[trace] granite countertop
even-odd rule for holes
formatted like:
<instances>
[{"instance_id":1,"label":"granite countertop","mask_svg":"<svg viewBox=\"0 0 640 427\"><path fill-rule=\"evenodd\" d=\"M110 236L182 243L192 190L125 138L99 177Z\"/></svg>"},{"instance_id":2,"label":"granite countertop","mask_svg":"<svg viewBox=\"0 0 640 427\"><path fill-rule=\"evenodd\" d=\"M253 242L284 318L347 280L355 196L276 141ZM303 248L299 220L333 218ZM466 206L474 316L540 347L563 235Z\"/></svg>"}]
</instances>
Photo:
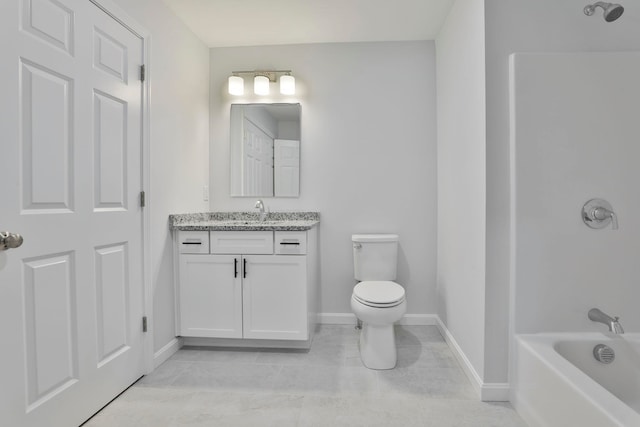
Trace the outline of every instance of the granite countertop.
<instances>
[{"instance_id":1,"label":"granite countertop","mask_svg":"<svg viewBox=\"0 0 640 427\"><path fill-rule=\"evenodd\" d=\"M170 228L174 230L203 231L209 230L218 231L303 231L308 230L320 223L320 216L318 212L272 212L268 213L265 221L259 221L259 216L257 212L206 212L203 213L177 214L169 216Z\"/></svg>"}]
</instances>

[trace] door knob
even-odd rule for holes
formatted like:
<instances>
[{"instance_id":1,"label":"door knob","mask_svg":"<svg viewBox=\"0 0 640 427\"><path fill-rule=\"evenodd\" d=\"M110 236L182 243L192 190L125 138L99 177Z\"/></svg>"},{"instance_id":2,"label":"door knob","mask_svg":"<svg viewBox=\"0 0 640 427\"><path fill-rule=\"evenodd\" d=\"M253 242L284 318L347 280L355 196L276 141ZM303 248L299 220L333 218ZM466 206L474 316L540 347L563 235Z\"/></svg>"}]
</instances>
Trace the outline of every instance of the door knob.
<instances>
[{"instance_id":1,"label":"door knob","mask_svg":"<svg viewBox=\"0 0 640 427\"><path fill-rule=\"evenodd\" d=\"M0 232L0 252L9 249L16 248L22 245L24 239L20 234L16 234L8 232Z\"/></svg>"}]
</instances>

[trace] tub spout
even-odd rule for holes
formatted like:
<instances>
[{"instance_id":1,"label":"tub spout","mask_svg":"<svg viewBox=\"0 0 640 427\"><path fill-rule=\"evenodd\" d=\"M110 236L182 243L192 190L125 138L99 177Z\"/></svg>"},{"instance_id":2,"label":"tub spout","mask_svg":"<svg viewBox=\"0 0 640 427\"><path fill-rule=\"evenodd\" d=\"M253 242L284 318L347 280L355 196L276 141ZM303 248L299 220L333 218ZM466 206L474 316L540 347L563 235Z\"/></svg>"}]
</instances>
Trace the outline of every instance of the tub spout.
<instances>
[{"instance_id":1,"label":"tub spout","mask_svg":"<svg viewBox=\"0 0 640 427\"><path fill-rule=\"evenodd\" d=\"M623 327L619 322L619 317L612 317L606 314L600 310L596 308L592 308L588 313L588 318L593 321L597 322L602 323L608 326L610 331L616 334L620 334L624 333Z\"/></svg>"}]
</instances>

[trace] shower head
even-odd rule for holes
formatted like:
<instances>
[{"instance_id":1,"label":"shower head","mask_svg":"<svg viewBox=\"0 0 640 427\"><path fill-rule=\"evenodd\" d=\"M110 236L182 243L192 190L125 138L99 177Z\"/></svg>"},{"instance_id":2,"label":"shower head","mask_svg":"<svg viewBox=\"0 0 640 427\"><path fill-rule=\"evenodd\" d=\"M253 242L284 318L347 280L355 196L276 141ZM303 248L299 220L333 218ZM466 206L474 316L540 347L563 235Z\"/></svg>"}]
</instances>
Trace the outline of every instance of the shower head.
<instances>
[{"instance_id":1,"label":"shower head","mask_svg":"<svg viewBox=\"0 0 640 427\"><path fill-rule=\"evenodd\" d=\"M587 5L584 9L584 13L588 16L592 16L595 12L596 7L601 7L604 11L604 17L605 21L610 22L614 21L620 17L624 11L623 5L601 2L600 1L590 5Z\"/></svg>"}]
</instances>

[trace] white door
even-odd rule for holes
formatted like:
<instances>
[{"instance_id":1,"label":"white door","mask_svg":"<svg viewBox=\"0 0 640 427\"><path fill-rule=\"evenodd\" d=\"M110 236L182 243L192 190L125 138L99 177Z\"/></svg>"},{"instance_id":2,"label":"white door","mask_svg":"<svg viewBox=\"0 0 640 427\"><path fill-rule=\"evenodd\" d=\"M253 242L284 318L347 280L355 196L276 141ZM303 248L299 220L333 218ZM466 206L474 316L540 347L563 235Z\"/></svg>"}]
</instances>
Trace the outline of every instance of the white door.
<instances>
[{"instance_id":1,"label":"white door","mask_svg":"<svg viewBox=\"0 0 640 427\"><path fill-rule=\"evenodd\" d=\"M243 146L243 165L244 195L266 196L273 195L273 139L262 129L246 118L245 118L243 127L244 131Z\"/></svg>"},{"instance_id":2,"label":"white door","mask_svg":"<svg viewBox=\"0 0 640 427\"><path fill-rule=\"evenodd\" d=\"M138 75L143 56L142 40L87 0L3 0L0 10L0 36L3 45L0 66L3 89L0 99L0 230L24 235L23 246L0 253L0 335L3 341L0 368L0 424L4 426L77 426L143 374L143 277L142 212L138 200L141 187L141 128L142 86Z\"/></svg>"},{"instance_id":3,"label":"white door","mask_svg":"<svg viewBox=\"0 0 640 427\"><path fill-rule=\"evenodd\" d=\"M296 140L288 140L276 139L274 143L274 195L277 197L297 197L299 194L300 158L300 142Z\"/></svg>"}]
</instances>

